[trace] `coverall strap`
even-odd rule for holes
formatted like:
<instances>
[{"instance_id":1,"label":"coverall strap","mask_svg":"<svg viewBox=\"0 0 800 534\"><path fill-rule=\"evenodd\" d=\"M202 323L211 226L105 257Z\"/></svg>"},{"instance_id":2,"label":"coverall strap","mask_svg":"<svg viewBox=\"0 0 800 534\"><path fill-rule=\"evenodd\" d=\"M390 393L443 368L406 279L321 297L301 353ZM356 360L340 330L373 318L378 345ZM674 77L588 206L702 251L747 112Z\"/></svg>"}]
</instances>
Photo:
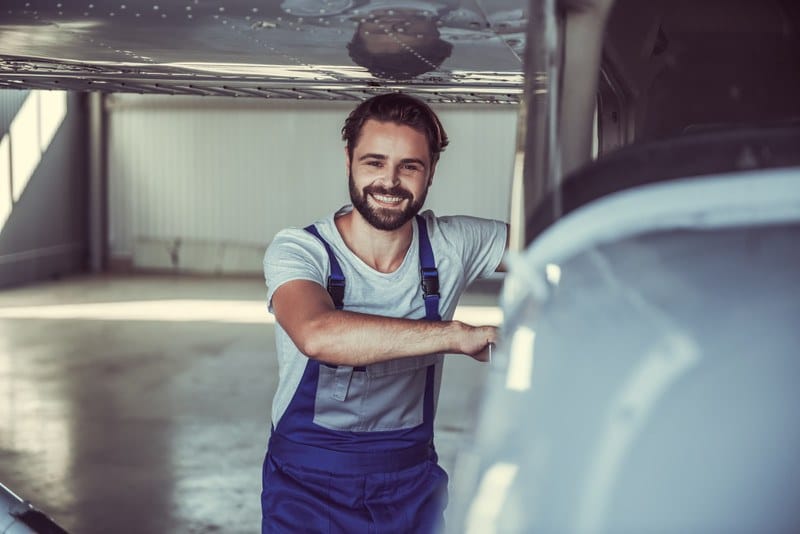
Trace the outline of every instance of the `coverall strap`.
<instances>
[{"instance_id":1,"label":"coverall strap","mask_svg":"<svg viewBox=\"0 0 800 534\"><path fill-rule=\"evenodd\" d=\"M419 250L421 283L426 311L426 319L434 321L440 321L439 304L440 299L438 270L436 266L435 259L427 229L427 225L425 219L417 214L416 219L419 232Z\"/></svg>"},{"instance_id":2,"label":"coverall strap","mask_svg":"<svg viewBox=\"0 0 800 534\"><path fill-rule=\"evenodd\" d=\"M319 233L314 225L309 225L303 229L310 233L320 240L324 246L328 255L330 264L330 274L327 281L327 290L332 299L336 309L340 310L344 308L345 278L341 268L330 246L327 242Z\"/></svg>"}]
</instances>

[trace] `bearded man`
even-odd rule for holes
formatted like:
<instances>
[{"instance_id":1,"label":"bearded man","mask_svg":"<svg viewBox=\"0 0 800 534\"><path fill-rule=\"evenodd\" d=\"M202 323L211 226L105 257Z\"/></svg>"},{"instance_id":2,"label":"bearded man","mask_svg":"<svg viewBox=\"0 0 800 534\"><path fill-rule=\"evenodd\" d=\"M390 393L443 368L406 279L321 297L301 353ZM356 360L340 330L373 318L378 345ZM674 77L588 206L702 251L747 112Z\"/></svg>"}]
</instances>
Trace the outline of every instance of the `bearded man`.
<instances>
[{"instance_id":1,"label":"bearded man","mask_svg":"<svg viewBox=\"0 0 800 534\"><path fill-rule=\"evenodd\" d=\"M269 306L276 318L276 339L280 378L272 409L272 430L263 469L262 532L434 532L440 527L447 498L447 475L438 464L433 442L433 427L444 354L464 354L483 362L497 334L494 326L472 326L452 319L459 296L472 281L499 269L507 240L507 226L503 222L464 216L437 217L430 211L420 212L434 177L437 161L449 141L438 117L424 102L398 92L371 97L350 113L342 130L352 204L305 228L279 231L265 254L264 266Z\"/></svg>"}]
</instances>

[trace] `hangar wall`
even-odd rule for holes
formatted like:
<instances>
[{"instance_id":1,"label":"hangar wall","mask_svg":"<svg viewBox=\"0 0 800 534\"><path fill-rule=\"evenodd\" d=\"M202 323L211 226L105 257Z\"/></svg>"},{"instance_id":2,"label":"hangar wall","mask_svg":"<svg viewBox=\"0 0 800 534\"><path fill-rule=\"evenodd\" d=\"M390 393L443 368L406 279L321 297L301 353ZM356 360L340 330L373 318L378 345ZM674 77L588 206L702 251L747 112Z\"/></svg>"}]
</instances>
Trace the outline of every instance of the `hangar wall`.
<instances>
[{"instance_id":1,"label":"hangar wall","mask_svg":"<svg viewBox=\"0 0 800 534\"><path fill-rule=\"evenodd\" d=\"M85 269L88 249L87 208L87 176L86 115L83 95L56 91L37 91L0 90L0 238L0 286L17 285L55 277Z\"/></svg>"},{"instance_id":2,"label":"hangar wall","mask_svg":"<svg viewBox=\"0 0 800 534\"><path fill-rule=\"evenodd\" d=\"M275 233L286 226L303 226L348 203L343 145L339 135L344 119L355 104L348 102L275 101L251 99L141 95L113 95L108 98L109 253L119 263L130 261L135 268L226 273L260 273L262 253ZM507 220L516 128L516 108L504 106L436 106L451 141L440 162L426 205L438 214L466 214Z\"/></svg>"}]
</instances>

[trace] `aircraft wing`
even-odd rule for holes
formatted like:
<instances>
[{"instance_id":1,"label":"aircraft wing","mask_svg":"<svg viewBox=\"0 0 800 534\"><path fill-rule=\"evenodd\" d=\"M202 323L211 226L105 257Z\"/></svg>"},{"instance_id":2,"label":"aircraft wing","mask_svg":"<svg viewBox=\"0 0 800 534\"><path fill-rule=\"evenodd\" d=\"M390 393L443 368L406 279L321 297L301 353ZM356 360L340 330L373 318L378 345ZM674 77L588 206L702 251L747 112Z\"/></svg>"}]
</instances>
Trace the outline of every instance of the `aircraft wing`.
<instances>
[{"instance_id":1,"label":"aircraft wing","mask_svg":"<svg viewBox=\"0 0 800 534\"><path fill-rule=\"evenodd\" d=\"M522 54L527 13L525 0L444 1L374 0L273 0L258 2L242 0L155 0L149 3L99 0L92 2L8 0L0 11L0 88L36 88L122 92L354 100L388 85L424 96L427 100L517 103L522 89Z\"/></svg>"}]
</instances>

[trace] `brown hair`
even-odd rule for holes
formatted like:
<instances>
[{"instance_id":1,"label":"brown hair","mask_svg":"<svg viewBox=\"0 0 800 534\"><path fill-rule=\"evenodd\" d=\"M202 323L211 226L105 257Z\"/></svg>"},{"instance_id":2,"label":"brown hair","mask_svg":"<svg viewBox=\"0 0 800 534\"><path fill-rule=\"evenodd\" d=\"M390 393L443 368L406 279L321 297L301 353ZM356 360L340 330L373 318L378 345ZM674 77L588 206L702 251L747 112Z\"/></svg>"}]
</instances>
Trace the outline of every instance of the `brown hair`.
<instances>
[{"instance_id":1,"label":"brown hair","mask_svg":"<svg viewBox=\"0 0 800 534\"><path fill-rule=\"evenodd\" d=\"M438 117L428 105L419 99L400 93L388 93L373 97L363 102L352 111L346 120L342 132L342 138L346 143L348 152L352 160L354 148L358 141L364 124L370 119L382 122L392 122L410 127L424 134L427 138L432 165L437 162L440 154L448 144L448 138Z\"/></svg>"}]
</instances>

